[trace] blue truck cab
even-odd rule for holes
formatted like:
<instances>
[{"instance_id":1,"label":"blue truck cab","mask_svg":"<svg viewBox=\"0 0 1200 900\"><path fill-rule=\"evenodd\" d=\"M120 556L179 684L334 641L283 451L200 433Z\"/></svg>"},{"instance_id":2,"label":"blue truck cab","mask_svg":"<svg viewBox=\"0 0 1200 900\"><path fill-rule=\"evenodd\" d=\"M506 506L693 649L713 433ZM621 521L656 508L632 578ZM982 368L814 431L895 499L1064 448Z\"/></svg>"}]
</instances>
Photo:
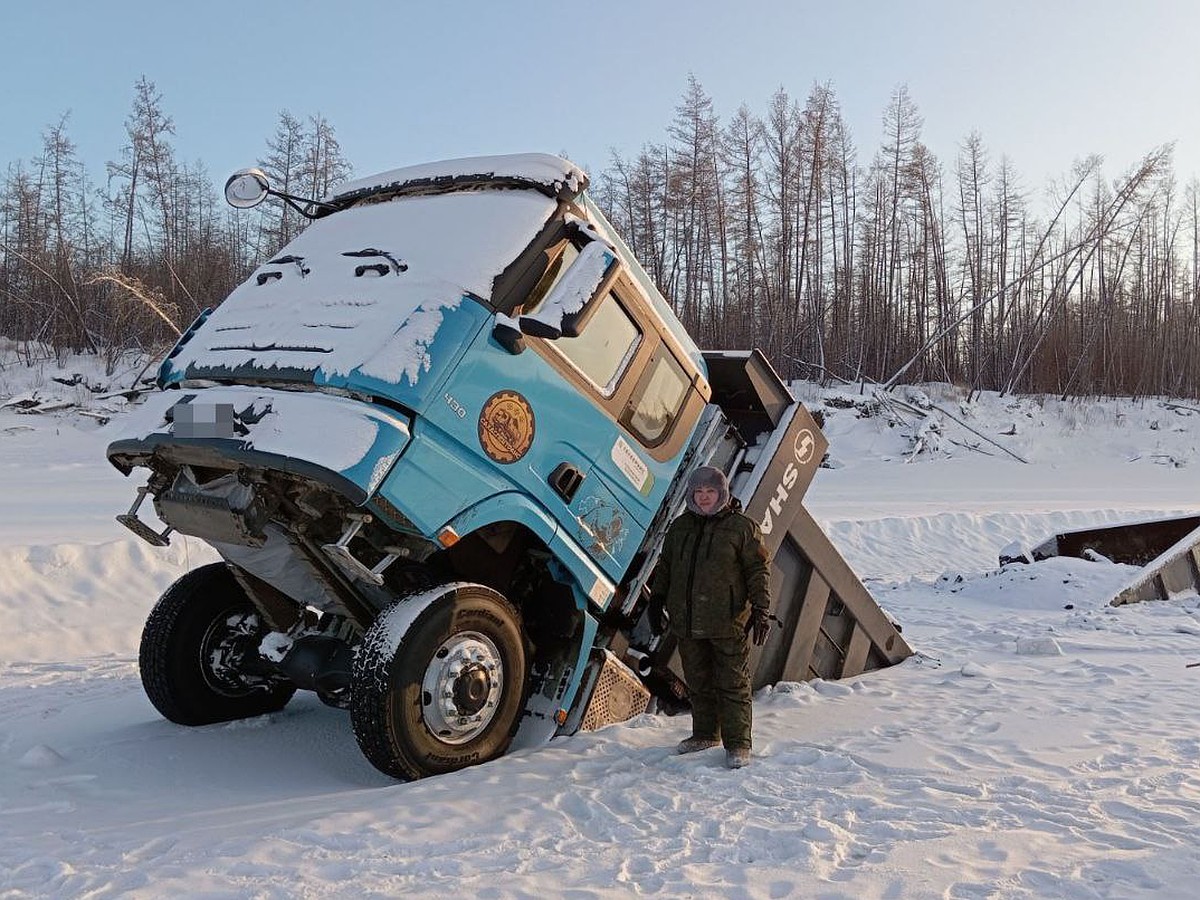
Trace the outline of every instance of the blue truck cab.
<instances>
[{"instance_id":1,"label":"blue truck cab","mask_svg":"<svg viewBox=\"0 0 1200 900\"><path fill-rule=\"evenodd\" d=\"M300 687L349 712L356 738L368 761L387 774L406 779L448 771L643 711L656 691L672 703L686 700L686 687L643 621L646 587L664 529L679 509L685 476L697 465L719 461L761 502L764 525L811 480L819 432L780 384L746 402L757 429L715 405L707 359L586 192L587 176L568 161L543 154L456 160L406 168L352 182L306 208L312 224L183 334L158 370L158 387L106 453L120 471L150 470L131 509L117 519L156 545L178 532L205 539L223 560L187 573L159 599L144 629L139 658L146 694L167 719L192 726L279 710ZM257 169L231 177L226 193L237 206L274 192ZM784 444L791 448L791 486L770 486L770 464ZM138 516L147 495L162 526L156 529ZM732 385L754 388L742 355Z\"/></svg>"}]
</instances>

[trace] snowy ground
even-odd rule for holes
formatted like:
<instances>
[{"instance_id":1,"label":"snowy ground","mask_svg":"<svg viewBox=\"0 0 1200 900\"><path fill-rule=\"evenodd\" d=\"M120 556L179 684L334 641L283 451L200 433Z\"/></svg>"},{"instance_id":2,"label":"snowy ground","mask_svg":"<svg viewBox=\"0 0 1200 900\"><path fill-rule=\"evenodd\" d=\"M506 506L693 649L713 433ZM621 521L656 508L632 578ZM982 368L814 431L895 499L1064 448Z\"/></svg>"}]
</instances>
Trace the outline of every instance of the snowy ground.
<instances>
[{"instance_id":1,"label":"snowy ground","mask_svg":"<svg viewBox=\"0 0 1200 900\"><path fill-rule=\"evenodd\" d=\"M1200 716L1195 705L1200 659L1200 597L1111 609L1104 602L1135 570L1068 559L997 570L996 552L1014 539L1033 544L1061 528L1200 511L1200 410L1170 409L1160 401L1080 403L985 397L964 409L948 390L928 389L931 401L1030 462L1025 465L949 420L908 463L909 426L836 408L826 424L835 468L820 471L806 502L919 653L902 665L847 681L779 685L756 698L755 758L746 770L727 772L718 751L676 758L669 748L689 732L689 719L648 716L452 775L404 785L385 780L359 756L345 715L304 696L267 719L189 730L162 721L143 697L134 660L141 624L155 597L183 570L214 557L194 539L156 551L124 533L111 517L129 506L135 486L104 463L105 427L72 411L19 414L12 405L0 411L0 611L8 625L0 645L0 897L388 897L392 896L868 898L985 897L1194 897L1200 880ZM20 369L0 369L0 405L32 392Z\"/></svg>"}]
</instances>

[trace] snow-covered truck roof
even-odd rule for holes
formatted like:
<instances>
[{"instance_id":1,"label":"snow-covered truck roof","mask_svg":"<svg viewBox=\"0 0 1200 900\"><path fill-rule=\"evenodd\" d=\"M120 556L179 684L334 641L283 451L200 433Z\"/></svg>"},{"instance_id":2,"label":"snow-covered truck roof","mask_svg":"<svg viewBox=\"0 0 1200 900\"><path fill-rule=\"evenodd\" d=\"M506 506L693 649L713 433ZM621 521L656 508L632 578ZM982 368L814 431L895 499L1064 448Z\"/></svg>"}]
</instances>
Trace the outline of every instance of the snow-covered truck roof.
<instances>
[{"instance_id":1,"label":"snow-covered truck roof","mask_svg":"<svg viewBox=\"0 0 1200 900\"><path fill-rule=\"evenodd\" d=\"M330 383L354 370L396 382L404 375L412 385L428 366L428 350L446 314L458 307L466 296L489 300L496 277L528 246L556 211L557 200L536 190L458 190L434 195L403 196L386 203L356 203L317 220L234 291L167 363L185 378L210 378L250 370L294 378L303 372L316 373L318 382ZM396 183L387 174L352 183L358 197Z\"/></svg>"}]
</instances>

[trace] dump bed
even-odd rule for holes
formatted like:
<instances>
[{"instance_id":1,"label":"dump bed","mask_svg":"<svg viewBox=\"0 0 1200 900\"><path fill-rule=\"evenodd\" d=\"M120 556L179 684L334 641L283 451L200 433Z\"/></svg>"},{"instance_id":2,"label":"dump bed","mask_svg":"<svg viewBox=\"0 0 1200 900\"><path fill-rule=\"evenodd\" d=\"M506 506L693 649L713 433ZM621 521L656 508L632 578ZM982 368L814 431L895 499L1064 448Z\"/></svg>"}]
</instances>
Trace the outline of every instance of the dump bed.
<instances>
[{"instance_id":1,"label":"dump bed","mask_svg":"<svg viewBox=\"0 0 1200 900\"><path fill-rule=\"evenodd\" d=\"M732 489L747 515L758 523L773 559L771 581L773 610L780 623L752 659L754 688L780 681L845 678L898 663L913 653L899 632L801 502L820 465L829 444L811 414L793 396L760 352L716 352L705 353L715 401L747 446L728 467Z\"/></svg>"}]
</instances>

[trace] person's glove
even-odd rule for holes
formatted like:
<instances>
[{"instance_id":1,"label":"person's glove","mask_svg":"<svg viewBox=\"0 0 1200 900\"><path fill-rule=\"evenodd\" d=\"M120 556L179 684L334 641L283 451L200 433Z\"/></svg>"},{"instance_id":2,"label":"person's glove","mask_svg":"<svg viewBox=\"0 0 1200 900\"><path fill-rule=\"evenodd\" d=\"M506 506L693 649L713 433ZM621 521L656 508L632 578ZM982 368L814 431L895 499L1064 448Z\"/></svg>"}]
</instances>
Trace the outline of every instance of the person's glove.
<instances>
[{"instance_id":1,"label":"person's glove","mask_svg":"<svg viewBox=\"0 0 1200 900\"><path fill-rule=\"evenodd\" d=\"M769 636L770 620L768 610L764 607L752 604L750 616L746 623L745 630L756 647L764 644Z\"/></svg>"},{"instance_id":2,"label":"person's glove","mask_svg":"<svg viewBox=\"0 0 1200 900\"><path fill-rule=\"evenodd\" d=\"M667 619L664 606L660 603L652 600L647 607L647 615L652 635L660 635L666 632L667 628Z\"/></svg>"}]
</instances>

